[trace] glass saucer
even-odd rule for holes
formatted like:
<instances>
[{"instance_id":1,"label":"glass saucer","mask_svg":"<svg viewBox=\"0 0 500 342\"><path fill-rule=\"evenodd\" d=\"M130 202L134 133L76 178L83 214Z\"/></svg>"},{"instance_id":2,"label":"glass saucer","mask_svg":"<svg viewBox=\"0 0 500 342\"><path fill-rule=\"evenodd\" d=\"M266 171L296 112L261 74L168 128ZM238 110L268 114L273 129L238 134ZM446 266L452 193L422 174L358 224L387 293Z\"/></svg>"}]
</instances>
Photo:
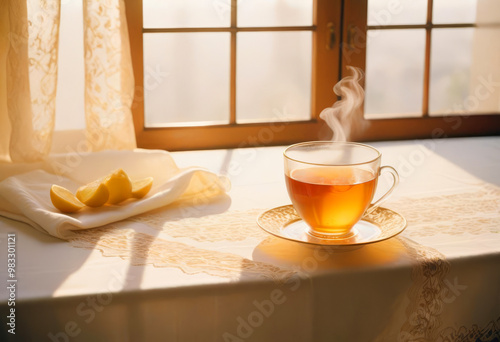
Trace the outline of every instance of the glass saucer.
<instances>
[{"instance_id":1,"label":"glass saucer","mask_svg":"<svg viewBox=\"0 0 500 342\"><path fill-rule=\"evenodd\" d=\"M257 223L262 229L275 236L297 242L309 244L339 246L352 246L373 243L385 240L395 236L403 231L407 227L406 219L400 214L387 208L379 207L364 216L352 229L357 233L348 238L324 239L313 236L308 233L309 227L300 217L296 212L292 205L287 205L267 210L258 216Z\"/></svg>"}]
</instances>

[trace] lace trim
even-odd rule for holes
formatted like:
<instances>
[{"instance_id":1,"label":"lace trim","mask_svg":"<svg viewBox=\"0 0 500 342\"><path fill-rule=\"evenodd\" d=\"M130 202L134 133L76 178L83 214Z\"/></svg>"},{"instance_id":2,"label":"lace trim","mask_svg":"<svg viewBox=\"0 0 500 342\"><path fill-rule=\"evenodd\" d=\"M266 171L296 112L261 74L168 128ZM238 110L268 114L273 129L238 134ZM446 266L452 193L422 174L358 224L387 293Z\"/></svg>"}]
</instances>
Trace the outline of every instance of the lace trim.
<instances>
[{"instance_id":1,"label":"lace trim","mask_svg":"<svg viewBox=\"0 0 500 342\"><path fill-rule=\"evenodd\" d=\"M162 231L172 237L187 237L200 242L235 241L242 241L248 238L265 238L269 235L257 226L256 222L257 216L264 210L258 209L254 209L247 211L240 211L226 212L221 214L198 217L189 217L185 218L172 216L169 212L163 211L152 214L146 214L137 216L130 219L132 221L144 223L153 228Z\"/></svg>"},{"instance_id":2,"label":"lace trim","mask_svg":"<svg viewBox=\"0 0 500 342\"><path fill-rule=\"evenodd\" d=\"M476 324L469 328L462 326L458 329L450 328L445 329L436 340L438 342L487 342L500 341L500 316L496 321L492 320L485 327L479 328Z\"/></svg>"},{"instance_id":3,"label":"lace trim","mask_svg":"<svg viewBox=\"0 0 500 342\"><path fill-rule=\"evenodd\" d=\"M444 302L443 298L450 290L445 281L450 269L450 264L441 253L434 249L416 244L408 239L401 239L407 250L411 252L413 265L412 276L412 285L407 295L409 303L406 312L406 319L401 328L398 341L433 341L441 324L440 316L443 311Z\"/></svg>"},{"instance_id":4,"label":"lace trim","mask_svg":"<svg viewBox=\"0 0 500 342\"><path fill-rule=\"evenodd\" d=\"M487 233L500 233L498 223L500 219L500 189L493 186L485 186L480 191L468 193L410 199L404 198L391 203L387 206L401 213L407 220L409 228L405 232L405 236L412 237L432 236L437 234L460 235L465 233L477 235ZM157 230L162 231L173 237L185 237L202 242L233 241L241 241L247 238L264 238L268 235L256 225L256 218L264 209L255 209L247 211L237 211L199 217L193 217L201 213L187 206L179 215L164 211L136 216L130 220L143 223Z\"/></svg>"},{"instance_id":5,"label":"lace trim","mask_svg":"<svg viewBox=\"0 0 500 342\"><path fill-rule=\"evenodd\" d=\"M411 237L419 237L432 236L438 234L455 235L470 234L477 235L491 233L500 233L500 226L497 224L500 220L500 188L490 185L481 187L478 191L466 193L418 198L405 198L389 203L388 207L401 213L407 220L409 228L406 230L405 235Z\"/></svg>"},{"instance_id":6,"label":"lace trim","mask_svg":"<svg viewBox=\"0 0 500 342\"><path fill-rule=\"evenodd\" d=\"M254 261L232 254L198 248L182 243L161 239L142 233L138 233L130 229L118 229L112 226L106 226L100 228L76 231L70 240L70 244L75 247L100 250L105 257L119 257L130 262L133 266L151 265L158 267L172 267L177 268L188 274L194 274L203 273L215 276L238 279L244 276L251 276L260 278L271 279L276 282L281 282L293 276L296 272L269 264Z\"/></svg>"}]
</instances>

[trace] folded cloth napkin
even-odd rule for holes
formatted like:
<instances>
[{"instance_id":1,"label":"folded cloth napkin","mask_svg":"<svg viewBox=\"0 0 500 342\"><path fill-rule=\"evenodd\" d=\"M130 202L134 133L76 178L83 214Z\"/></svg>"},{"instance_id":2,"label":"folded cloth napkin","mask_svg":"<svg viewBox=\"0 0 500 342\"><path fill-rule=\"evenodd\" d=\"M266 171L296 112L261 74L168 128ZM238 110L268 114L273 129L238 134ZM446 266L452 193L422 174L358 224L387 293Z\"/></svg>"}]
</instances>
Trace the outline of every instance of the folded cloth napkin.
<instances>
[{"instance_id":1,"label":"folded cloth napkin","mask_svg":"<svg viewBox=\"0 0 500 342\"><path fill-rule=\"evenodd\" d=\"M68 239L73 231L97 227L114 222L167 205L175 201L198 197L207 198L229 191L230 184L227 177L217 175L203 168L195 167L180 169L168 152L156 150L137 150L131 151L107 151L87 153L52 155L41 163L20 165L8 164L0 165L0 215L27 223L41 231L62 239ZM79 187L104 176L120 167L133 179L154 177L153 187L147 196L139 200L129 199L117 205L108 205L98 208L85 208L75 213L69 214L62 213L53 206L50 197L50 188L54 183L66 188L75 193Z\"/></svg>"}]
</instances>

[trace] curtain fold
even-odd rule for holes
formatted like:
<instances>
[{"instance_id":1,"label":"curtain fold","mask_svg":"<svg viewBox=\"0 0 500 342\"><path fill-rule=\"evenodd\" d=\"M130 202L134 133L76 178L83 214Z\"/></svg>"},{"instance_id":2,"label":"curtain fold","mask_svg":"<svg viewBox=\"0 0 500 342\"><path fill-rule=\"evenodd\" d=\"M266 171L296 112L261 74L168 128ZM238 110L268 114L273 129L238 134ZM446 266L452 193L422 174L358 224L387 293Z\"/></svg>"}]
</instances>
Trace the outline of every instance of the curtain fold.
<instances>
[{"instance_id":1,"label":"curtain fold","mask_svg":"<svg viewBox=\"0 0 500 342\"><path fill-rule=\"evenodd\" d=\"M60 0L5 0L0 2L0 159L15 162L32 162L44 159L50 152L55 122L55 114L56 102L58 45L61 4ZM135 137L130 107L133 99L134 84L124 2L119 0L83 0L84 36L86 141L89 150L120 149L131 149L136 147ZM59 113L56 115L71 115L71 113Z\"/></svg>"},{"instance_id":2,"label":"curtain fold","mask_svg":"<svg viewBox=\"0 0 500 342\"><path fill-rule=\"evenodd\" d=\"M135 136L131 112L131 108L134 92L134 82L130 52L124 2L120 0L83 0L85 72L85 97L86 133L88 143L94 151L109 149L130 149L136 147Z\"/></svg>"},{"instance_id":3,"label":"curtain fold","mask_svg":"<svg viewBox=\"0 0 500 342\"><path fill-rule=\"evenodd\" d=\"M7 83L6 67L7 53L9 44L8 35L10 24L9 25L8 5L7 1L0 1L0 161L10 160L9 153L9 146L11 126L8 116L7 103L7 89L6 81Z\"/></svg>"},{"instance_id":4,"label":"curtain fold","mask_svg":"<svg viewBox=\"0 0 500 342\"><path fill-rule=\"evenodd\" d=\"M9 24L7 32L2 32L3 39L8 39L8 49L5 62L6 82L6 92L7 116L11 126L5 132L9 136L8 147L10 159L15 162L40 160L48 154L50 150L55 117L55 100L57 80L57 64L60 5L59 1L50 1L36 0L20 1L8 0L4 5L8 7L7 12Z\"/></svg>"}]
</instances>

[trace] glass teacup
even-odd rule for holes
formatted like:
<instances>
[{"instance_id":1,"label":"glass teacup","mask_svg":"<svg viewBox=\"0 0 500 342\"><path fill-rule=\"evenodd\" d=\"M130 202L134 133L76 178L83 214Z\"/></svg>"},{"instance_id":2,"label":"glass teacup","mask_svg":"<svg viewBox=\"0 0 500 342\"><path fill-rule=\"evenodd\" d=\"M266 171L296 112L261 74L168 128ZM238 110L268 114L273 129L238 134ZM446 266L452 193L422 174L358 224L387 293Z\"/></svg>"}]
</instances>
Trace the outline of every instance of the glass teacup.
<instances>
[{"instance_id":1,"label":"glass teacup","mask_svg":"<svg viewBox=\"0 0 500 342\"><path fill-rule=\"evenodd\" d=\"M325 239L348 238L352 237L356 232L353 228L366 212L373 210L390 195L399 182L399 176L396 170L390 166L380 166L381 160L381 153L373 147L364 144L348 142L314 141L291 145L284 151L285 171L286 184L289 196L297 213L309 227L308 233L313 236ZM394 184L377 202L372 203L377 186L379 174L385 170L393 176Z\"/></svg>"}]
</instances>

